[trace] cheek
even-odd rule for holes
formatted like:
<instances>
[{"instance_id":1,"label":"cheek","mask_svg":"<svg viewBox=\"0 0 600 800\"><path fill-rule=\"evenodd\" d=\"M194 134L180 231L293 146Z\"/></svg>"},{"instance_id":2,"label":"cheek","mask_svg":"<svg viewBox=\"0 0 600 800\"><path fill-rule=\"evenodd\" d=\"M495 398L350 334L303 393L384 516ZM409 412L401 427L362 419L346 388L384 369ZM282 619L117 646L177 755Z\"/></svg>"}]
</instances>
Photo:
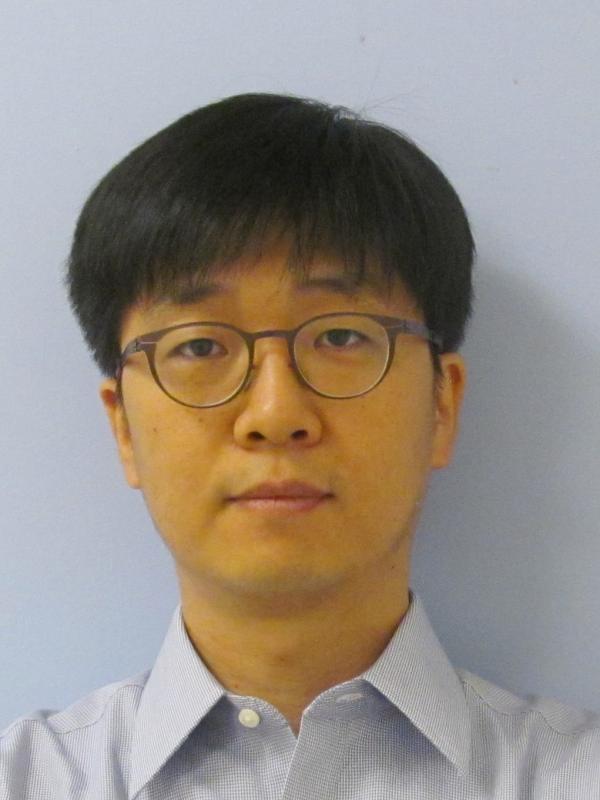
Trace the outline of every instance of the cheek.
<instances>
[{"instance_id":1,"label":"cheek","mask_svg":"<svg viewBox=\"0 0 600 800\"><path fill-rule=\"evenodd\" d=\"M363 423L354 425L354 435L343 437L345 453L339 463L348 465L348 474L358 476L353 490L360 491L365 507L378 506L371 501L376 497L383 507L393 507L396 498L400 504L414 502L422 494L430 471L434 426L433 404L404 398L398 394L395 399L387 399L376 407L365 405L356 416Z\"/></svg>"},{"instance_id":2,"label":"cheek","mask_svg":"<svg viewBox=\"0 0 600 800\"><path fill-rule=\"evenodd\" d=\"M170 521L181 516L187 508L198 508L211 491L210 476L210 465L214 463L215 454L208 438L205 424L198 419L188 420L178 418L176 425L165 416L160 422L156 416L152 424L132 426L132 445L142 491L147 505L156 523L163 529Z\"/></svg>"}]
</instances>

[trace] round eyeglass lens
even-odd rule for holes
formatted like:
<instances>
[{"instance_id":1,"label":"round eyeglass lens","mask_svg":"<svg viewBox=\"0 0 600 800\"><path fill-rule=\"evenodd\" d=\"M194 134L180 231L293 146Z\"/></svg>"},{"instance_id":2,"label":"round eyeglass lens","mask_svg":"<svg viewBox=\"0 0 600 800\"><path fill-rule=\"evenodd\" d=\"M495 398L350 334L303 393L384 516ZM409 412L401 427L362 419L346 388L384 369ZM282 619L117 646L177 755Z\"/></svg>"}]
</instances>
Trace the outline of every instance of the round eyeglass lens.
<instances>
[{"instance_id":1,"label":"round eyeglass lens","mask_svg":"<svg viewBox=\"0 0 600 800\"><path fill-rule=\"evenodd\" d=\"M375 385L381 377L386 367L389 345L387 332L383 326L368 317L348 315L333 315L308 322L298 333L295 343L295 357L300 372L307 382L322 394L336 398L347 398L362 394Z\"/></svg>"},{"instance_id":2,"label":"round eyeglass lens","mask_svg":"<svg viewBox=\"0 0 600 800\"><path fill-rule=\"evenodd\" d=\"M248 367L249 354L245 340L234 330L220 325L200 324L187 326L171 331L158 341L155 354L155 367L162 386L172 397L188 405L199 406L216 404L226 399L238 389L244 378Z\"/></svg>"}]
</instances>

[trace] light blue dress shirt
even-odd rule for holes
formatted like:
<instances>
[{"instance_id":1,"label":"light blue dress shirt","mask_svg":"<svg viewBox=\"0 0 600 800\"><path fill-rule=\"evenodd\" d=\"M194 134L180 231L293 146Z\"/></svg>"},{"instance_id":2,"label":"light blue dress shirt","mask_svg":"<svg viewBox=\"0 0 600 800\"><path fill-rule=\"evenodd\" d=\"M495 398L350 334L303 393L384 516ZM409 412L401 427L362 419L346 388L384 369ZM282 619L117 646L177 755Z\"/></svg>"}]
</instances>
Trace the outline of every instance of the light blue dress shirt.
<instances>
[{"instance_id":1,"label":"light blue dress shirt","mask_svg":"<svg viewBox=\"0 0 600 800\"><path fill-rule=\"evenodd\" d=\"M259 698L234 695L222 687L202 661L188 637L178 604L153 669L95 690L62 711L42 710L20 717L0 734L0 800L218 800L489 800L600 800L600 714L572 708L551 699L530 696L524 700L463 669L453 669L430 624L420 597L411 590L409 610L379 659L361 675L322 692L304 711L297 739L279 710Z\"/></svg>"}]
</instances>

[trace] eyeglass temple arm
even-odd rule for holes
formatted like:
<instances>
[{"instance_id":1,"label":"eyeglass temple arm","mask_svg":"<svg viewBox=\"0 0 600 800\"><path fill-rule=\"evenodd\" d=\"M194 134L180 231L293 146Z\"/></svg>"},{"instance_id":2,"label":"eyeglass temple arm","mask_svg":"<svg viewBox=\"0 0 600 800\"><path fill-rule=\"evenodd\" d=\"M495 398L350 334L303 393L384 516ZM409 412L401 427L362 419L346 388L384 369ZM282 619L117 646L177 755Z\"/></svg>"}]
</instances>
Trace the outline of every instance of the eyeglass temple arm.
<instances>
[{"instance_id":1,"label":"eyeglass temple arm","mask_svg":"<svg viewBox=\"0 0 600 800\"><path fill-rule=\"evenodd\" d=\"M430 330L428 327L421 323L409 320L405 320L395 325L391 326L399 331L422 336L432 343L440 350L442 349L443 342L442 338Z\"/></svg>"},{"instance_id":2,"label":"eyeglass temple arm","mask_svg":"<svg viewBox=\"0 0 600 800\"><path fill-rule=\"evenodd\" d=\"M130 355L144 349L141 345L140 339L137 338L130 342L118 358L115 372L115 376L118 382L120 381L123 365Z\"/></svg>"}]
</instances>

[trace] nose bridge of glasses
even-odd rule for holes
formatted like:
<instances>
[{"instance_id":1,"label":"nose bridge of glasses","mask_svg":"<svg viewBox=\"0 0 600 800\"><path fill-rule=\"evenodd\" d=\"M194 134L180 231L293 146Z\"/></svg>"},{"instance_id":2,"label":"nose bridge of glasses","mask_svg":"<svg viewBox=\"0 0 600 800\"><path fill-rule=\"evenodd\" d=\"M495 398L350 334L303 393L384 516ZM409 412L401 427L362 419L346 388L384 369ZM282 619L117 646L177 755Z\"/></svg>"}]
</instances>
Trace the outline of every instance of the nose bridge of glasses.
<instances>
[{"instance_id":1,"label":"nose bridge of glasses","mask_svg":"<svg viewBox=\"0 0 600 800\"><path fill-rule=\"evenodd\" d=\"M283 340L274 346L279 348L279 357L284 359L285 367L294 372L297 379L299 377L297 369L294 366L294 362L292 354L293 331L283 330L266 330L250 334L250 338L247 339L247 344L249 348L254 350L247 367L247 375L244 387L246 392L253 384L257 377L257 372L258 362L262 363L263 358L273 348L268 345L263 348L258 340L262 339ZM262 348L263 353L257 356L257 351L261 351ZM276 341L271 341L272 346Z\"/></svg>"},{"instance_id":2,"label":"nose bridge of glasses","mask_svg":"<svg viewBox=\"0 0 600 800\"><path fill-rule=\"evenodd\" d=\"M277 339L284 340L278 345L281 351L286 357L290 359L290 366L292 362L292 344L294 331L278 329L270 329L261 331L251 334L254 351L254 357L253 362L250 367L253 371L255 368L255 363L257 359L257 351L261 350L261 345L257 343L259 339Z\"/></svg>"}]
</instances>

